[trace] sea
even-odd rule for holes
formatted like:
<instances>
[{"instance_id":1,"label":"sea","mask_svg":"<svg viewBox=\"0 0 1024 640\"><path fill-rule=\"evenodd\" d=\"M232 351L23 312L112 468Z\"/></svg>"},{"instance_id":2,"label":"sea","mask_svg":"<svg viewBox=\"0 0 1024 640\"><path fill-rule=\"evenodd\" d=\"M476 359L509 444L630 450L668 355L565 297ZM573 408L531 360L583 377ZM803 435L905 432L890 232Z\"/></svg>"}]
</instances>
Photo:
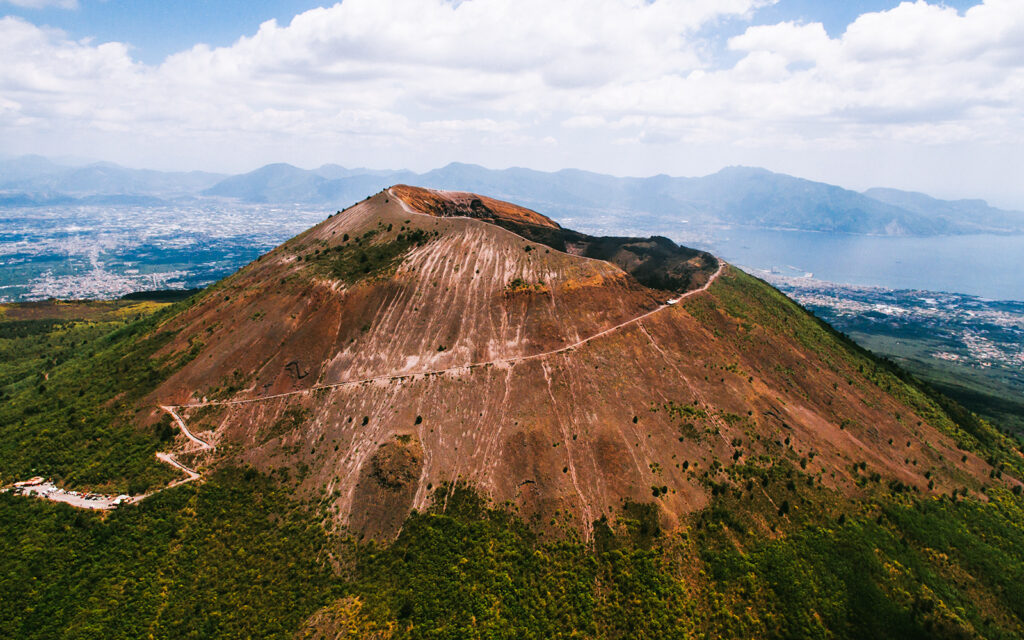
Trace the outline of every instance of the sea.
<instances>
[{"instance_id":1,"label":"sea","mask_svg":"<svg viewBox=\"0 0 1024 640\"><path fill-rule=\"evenodd\" d=\"M807 277L830 282L897 289L913 289L962 293L995 300L1024 300L1024 235L993 235L987 234L922 237L865 236L792 231L777 231L732 228L715 230L708 241L700 243L701 247L738 266L766 270L792 277Z\"/></svg>"}]
</instances>

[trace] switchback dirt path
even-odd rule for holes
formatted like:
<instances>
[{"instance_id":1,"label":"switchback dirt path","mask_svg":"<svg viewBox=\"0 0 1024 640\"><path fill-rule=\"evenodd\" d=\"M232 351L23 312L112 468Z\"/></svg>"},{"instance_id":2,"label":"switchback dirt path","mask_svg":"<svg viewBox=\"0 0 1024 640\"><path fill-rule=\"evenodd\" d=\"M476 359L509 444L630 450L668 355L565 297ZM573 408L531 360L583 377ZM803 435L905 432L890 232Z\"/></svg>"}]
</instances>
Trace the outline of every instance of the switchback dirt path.
<instances>
[{"instance_id":1,"label":"switchback dirt path","mask_svg":"<svg viewBox=\"0 0 1024 640\"><path fill-rule=\"evenodd\" d=\"M214 448L213 445L201 439L192 433L187 427L180 415L175 411L175 407L170 406L160 405L160 408L169 414L174 420L187 438L198 445L198 450L210 450Z\"/></svg>"},{"instance_id":2,"label":"switchback dirt path","mask_svg":"<svg viewBox=\"0 0 1024 640\"><path fill-rule=\"evenodd\" d=\"M170 415L187 438L198 446L195 448L177 452L180 453L188 453L196 451L211 450L215 448L212 444L200 438L190 431L184 421L172 406L160 405L160 408ZM169 488L193 481L201 477L200 473L188 467L176 460L172 452L157 452L156 457L162 461L180 470L186 474L187 478L173 482L164 488ZM152 492L132 501L136 502L156 492Z\"/></svg>"}]
</instances>

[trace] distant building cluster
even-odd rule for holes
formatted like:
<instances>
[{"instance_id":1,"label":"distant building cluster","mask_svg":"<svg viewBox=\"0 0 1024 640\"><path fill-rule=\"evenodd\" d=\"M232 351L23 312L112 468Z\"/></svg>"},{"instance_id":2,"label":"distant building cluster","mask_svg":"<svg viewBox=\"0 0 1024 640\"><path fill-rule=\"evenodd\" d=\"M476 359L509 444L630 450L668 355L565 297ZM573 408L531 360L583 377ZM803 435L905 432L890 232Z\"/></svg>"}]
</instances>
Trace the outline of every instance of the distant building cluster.
<instances>
[{"instance_id":1,"label":"distant building cluster","mask_svg":"<svg viewBox=\"0 0 1024 640\"><path fill-rule=\"evenodd\" d=\"M767 271L758 273L798 302L837 326L855 326L868 333L882 333L896 335L917 333L943 343L944 348L932 350L929 354L934 359L982 368L998 367L1018 370L1024 366L1024 303L1012 301L991 301L967 295L907 290L897 291L882 288L843 285L805 278L791 278Z\"/></svg>"},{"instance_id":2,"label":"distant building cluster","mask_svg":"<svg viewBox=\"0 0 1024 640\"><path fill-rule=\"evenodd\" d=\"M112 299L134 291L200 287L227 275L265 251L325 217L326 213L305 208L227 203L217 200L201 200L178 205L142 206L65 206L6 209L0 219L0 303L49 299Z\"/></svg>"}]
</instances>

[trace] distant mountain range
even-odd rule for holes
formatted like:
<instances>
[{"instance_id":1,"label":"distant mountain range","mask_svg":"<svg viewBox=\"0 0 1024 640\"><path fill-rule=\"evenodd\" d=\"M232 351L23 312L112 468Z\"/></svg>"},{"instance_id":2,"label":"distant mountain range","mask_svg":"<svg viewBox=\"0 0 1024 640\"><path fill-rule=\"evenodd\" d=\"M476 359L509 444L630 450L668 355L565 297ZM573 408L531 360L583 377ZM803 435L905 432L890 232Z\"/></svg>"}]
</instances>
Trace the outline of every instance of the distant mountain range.
<instances>
[{"instance_id":1,"label":"distant mountain range","mask_svg":"<svg viewBox=\"0 0 1024 640\"><path fill-rule=\"evenodd\" d=\"M518 168L495 170L458 162L424 173L401 170L375 170L327 165L309 171L284 163L270 164L251 172L233 176L199 172L168 172L128 169L104 162L75 168L59 165L37 155L0 161L0 206L36 206L79 202L89 204L150 204L160 201L194 197L229 198L251 203L296 203L341 208L395 183L406 183L439 189L483 192L542 211L556 219L622 221L647 230L678 228L682 224L705 225L739 225L760 228L877 235L929 235L983 233L1024 233L1024 213L993 208L982 200L941 201L921 193L875 188L862 193L758 168L728 167L708 176L691 178L662 175L644 178L623 178L572 169L544 172Z\"/></svg>"},{"instance_id":2,"label":"distant mountain range","mask_svg":"<svg viewBox=\"0 0 1024 640\"><path fill-rule=\"evenodd\" d=\"M195 195L225 179L227 175L200 171L182 172L166 172L142 169L131 169L104 162L78 166L68 166L55 163L41 156L30 155L0 161L0 202L9 203L19 198L26 203L49 204L91 198L99 202L118 201L111 196L126 196L171 199Z\"/></svg>"},{"instance_id":3,"label":"distant mountain range","mask_svg":"<svg viewBox=\"0 0 1024 640\"><path fill-rule=\"evenodd\" d=\"M386 172L343 168L336 165L326 165L316 170L304 170L285 163L278 163L265 166L252 172L227 178L203 191L201 195L232 198L258 203L312 203L343 207L398 182L415 181L417 174L407 171Z\"/></svg>"}]
</instances>

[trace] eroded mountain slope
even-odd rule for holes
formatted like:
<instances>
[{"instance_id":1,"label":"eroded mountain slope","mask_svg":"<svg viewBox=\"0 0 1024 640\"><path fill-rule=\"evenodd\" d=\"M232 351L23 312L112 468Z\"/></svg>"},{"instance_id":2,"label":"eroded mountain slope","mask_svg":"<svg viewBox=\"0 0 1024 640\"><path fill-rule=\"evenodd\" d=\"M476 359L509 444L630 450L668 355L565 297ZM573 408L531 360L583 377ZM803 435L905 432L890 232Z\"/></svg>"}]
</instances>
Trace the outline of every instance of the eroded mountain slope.
<instances>
[{"instance_id":1,"label":"eroded mountain slope","mask_svg":"<svg viewBox=\"0 0 1024 640\"><path fill-rule=\"evenodd\" d=\"M977 486L991 468L982 460L957 448L958 427L932 400L904 384L764 283L699 255L687 280L710 286L692 287L677 304L665 304L671 293L644 286L618 265L560 251L493 224L513 206L466 212L464 193L439 210L424 204L451 197L441 192L413 192L398 202L394 191L385 191L309 230L205 293L173 322L178 332L170 352L193 345L199 354L158 388L151 399L176 406L191 428L218 442L217 455L265 469L285 468L305 494L326 501L336 521L375 538L393 535L411 509L422 509L437 488L465 481L545 528L569 528L589 537L593 522L631 502L657 502L665 526L701 507L719 486L741 486L778 468L794 470L809 483L850 496L886 486L936 493Z\"/></svg>"},{"instance_id":2,"label":"eroded mountain slope","mask_svg":"<svg viewBox=\"0 0 1024 640\"><path fill-rule=\"evenodd\" d=\"M212 289L174 322L179 337L168 349L183 349L187 341L202 341L203 355L181 370L157 392L161 399L180 403L226 393L256 397L342 381L447 368L547 351L576 341L658 307L668 294L648 290L611 263L566 255L484 222L410 213L392 197L382 193L334 217L283 245Z\"/></svg>"}]
</instances>

